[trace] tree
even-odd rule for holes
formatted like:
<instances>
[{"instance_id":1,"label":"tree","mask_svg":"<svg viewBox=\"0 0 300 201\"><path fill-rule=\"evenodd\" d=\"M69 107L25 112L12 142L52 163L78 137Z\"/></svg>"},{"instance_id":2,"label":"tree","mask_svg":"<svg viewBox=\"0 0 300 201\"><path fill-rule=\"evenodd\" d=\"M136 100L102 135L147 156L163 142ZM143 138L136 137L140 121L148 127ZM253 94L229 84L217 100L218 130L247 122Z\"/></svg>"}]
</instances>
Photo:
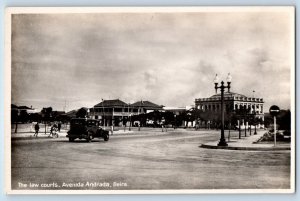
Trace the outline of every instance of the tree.
<instances>
[{"instance_id":1,"label":"tree","mask_svg":"<svg viewBox=\"0 0 300 201\"><path fill-rule=\"evenodd\" d=\"M28 121L29 119L29 115L26 110L22 110L20 111L19 120L23 123L24 123Z\"/></svg>"},{"instance_id":2,"label":"tree","mask_svg":"<svg viewBox=\"0 0 300 201\"><path fill-rule=\"evenodd\" d=\"M291 114L290 110L281 110L278 116L277 117L277 123L279 127L277 128L283 130L291 130ZM264 121L265 127L270 127L274 122L273 118L268 112L265 116Z\"/></svg>"},{"instance_id":3,"label":"tree","mask_svg":"<svg viewBox=\"0 0 300 201\"><path fill-rule=\"evenodd\" d=\"M76 113L76 117L79 118L86 118L88 113L87 114L87 110L84 108L80 108Z\"/></svg>"},{"instance_id":4,"label":"tree","mask_svg":"<svg viewBox=\"0 0 300 201\"><path fill-rule=\"evenodd\" d=\"M220 115L221 117L220 111L203 110L196 111L196 118L206 122L206 125L209 121L210 123L210 124L214 125L218 125L219 124L221 120L221 119ZM209 126L210 128L210 125Z\"/></svg>"},{"instance_id":5,"label":"tree","mask_svg":"<svg viewBox=\"0 0 300 201\"><path fill-rule=\"evenodd\" d=\"M52 114L52 107L46 107L48 108L43 108L41 111L43 120L45 125L45 135L46 133L47 122L51 120Z\"/></svg>"},{"instance_id":6,"label":"tree","mask_svg":"<svg viewBox=\"0 0 300 201\"><path fill-rule=\"evenodd\" d=\"M30 121L37 122L41 122L42 120L42 116L38 113L34 113L30 115Z\"/></svg>"},{"instance_id":7,"label":"tree","mask_svg":"<svg viewBox=\"0 0 300 201\"><path fill-rule=\"evenodd\" d=\"M15 122L14 123L18 121L18 111L16 108L15 110L11 110L11 122Z\"/></svg>"},{"instance_id":8,"label":"tree","mask_svg":"<svg viewBox=\"0 0 300 201\"><path fill-rule=\"evenodd\" d=\"M11 110L11 121L14 122L15 122L15 133L17 133L18 126L19 116L19 110L17 109L15 110Z\"/></svg>"},{"instance_id":9,"label":"tree","mask_svg":"<svg viewBox=\"0 0 300 201\"><path fill-rule=\"evenodd\" d=\"M167 125L168 124L172 124L173 126L174 122L174 113L172 112L167 111L162 114L162 115L165 119L165 124Z\"/></svg>"},{"instance_id":10,"label":"tree","mask_svg":"<svg viewBox=\"0 0 300 201\"><path fill-rule=\"evenodd\" d=\"M290 132L291 128L291 114L290 110L281 110L281 111L278 117L278 122L281 129L282 130L289 130Z\"/></svg>"}]
</instances>

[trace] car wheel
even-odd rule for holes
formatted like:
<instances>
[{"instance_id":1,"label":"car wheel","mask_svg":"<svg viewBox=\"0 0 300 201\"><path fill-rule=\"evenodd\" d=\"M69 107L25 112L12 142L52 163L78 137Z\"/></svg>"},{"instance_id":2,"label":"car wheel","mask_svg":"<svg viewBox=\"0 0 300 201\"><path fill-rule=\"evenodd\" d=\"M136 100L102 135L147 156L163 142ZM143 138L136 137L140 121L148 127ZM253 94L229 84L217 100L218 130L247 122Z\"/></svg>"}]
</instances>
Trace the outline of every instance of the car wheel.
<instances>
[{"instance_id":1,"label":"car wheel","mask_svg":"<svg viewBox=\"0 0 300 201\"><path fill-rule=\"evenodd\" d=\"M108 141L109 139L109 134L106 134L104 137L104 141Z\"/></svg>"},{"instance_id":2,"label":"car wheel","mask_svg":"<svg viewBox=\"0 0 300 201\"><path fill-rule=\"evenodd\" d=\"M69 142L74 142L74 138L69 138Z\"/></svg>"}]
</instances>

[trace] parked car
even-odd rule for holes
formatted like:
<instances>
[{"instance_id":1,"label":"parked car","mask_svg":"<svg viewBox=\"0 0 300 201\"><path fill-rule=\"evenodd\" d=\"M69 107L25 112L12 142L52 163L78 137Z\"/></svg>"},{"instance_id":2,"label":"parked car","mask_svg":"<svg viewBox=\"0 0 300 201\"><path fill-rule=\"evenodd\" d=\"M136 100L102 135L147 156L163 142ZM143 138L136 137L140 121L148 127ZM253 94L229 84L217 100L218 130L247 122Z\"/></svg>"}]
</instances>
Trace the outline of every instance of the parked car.
<instances>
[{"instance_id":1,"label":"parked car","mask_svg":"<svg viewBox=\"0 0 300 201\"><path fill-rule=\"evenodd\" d=\"M95 138L103 138L105 142L109 140L109 131L107 131L101 128L98 120L82 118L75 118L71 120L70 125L70 129L67 133L67 136L65 137L68 137L70 142L72 142L76 139L78 138L81 139L86 139L88 143L89 142L90 142Z\"/></svg>"}]
</instances>

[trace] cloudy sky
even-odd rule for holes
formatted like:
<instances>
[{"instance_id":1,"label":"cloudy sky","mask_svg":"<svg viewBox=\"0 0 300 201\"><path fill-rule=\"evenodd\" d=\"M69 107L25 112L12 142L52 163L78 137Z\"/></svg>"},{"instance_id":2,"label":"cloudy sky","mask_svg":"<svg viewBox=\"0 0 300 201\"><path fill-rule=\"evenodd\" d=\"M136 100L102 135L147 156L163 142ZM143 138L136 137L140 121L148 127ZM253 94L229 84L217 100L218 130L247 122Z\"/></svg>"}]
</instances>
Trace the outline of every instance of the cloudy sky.
<instances>
[{"instance_id":1,"label":"cloudy sky","mask_svg":"<svg viewBox=\"0 0 300 201\"><path fill-rule=\"evenodd\" d=\"M283 108L290 108L291 60L292 49L290 36L292 32L291 16L286 12L208 12L200 13L122 13L56 14L14 14L12 20L12 103L40 108L51 106L56 110L63 110L65 105L67 111L84 106L91 107L105 99L114 99L118 98L126 102L131 102L141 100L148 100L160 105L171 106L184 106L194 104L195 98L202 98L209 97L215 93L213 81L216 72L224 81L229 71L232 76L232 91L252 97L255 89L254 96L264 98L266 111L271 104L276 104Z\"/></svg>"}]
</instances>

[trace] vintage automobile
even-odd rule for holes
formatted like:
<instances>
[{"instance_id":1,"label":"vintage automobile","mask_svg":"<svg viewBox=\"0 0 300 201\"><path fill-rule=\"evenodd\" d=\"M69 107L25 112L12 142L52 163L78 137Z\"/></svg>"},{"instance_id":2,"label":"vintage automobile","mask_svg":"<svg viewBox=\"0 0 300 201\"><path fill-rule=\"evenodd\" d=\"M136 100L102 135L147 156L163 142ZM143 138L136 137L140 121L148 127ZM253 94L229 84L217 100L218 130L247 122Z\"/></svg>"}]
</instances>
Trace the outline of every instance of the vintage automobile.
<instances>
[{"instance_id":1,"label":"vintage automobile","mask_svg":"<svg viewBox=\"0 0 300 201\"><path fill-rule=\"evenodd\" d=\"M99 121L94 119L80 118L73 118L70 123L70 130L67 132L67 136L65 137L68 137L70 142L72 142L76 139L78 138L81 139L85 139L88 141L86 142L90 142L95 138L103 138L105 142L109 140L109 131L107 131L101 128L99 124Z\"/></svg>"}]
</instances>

